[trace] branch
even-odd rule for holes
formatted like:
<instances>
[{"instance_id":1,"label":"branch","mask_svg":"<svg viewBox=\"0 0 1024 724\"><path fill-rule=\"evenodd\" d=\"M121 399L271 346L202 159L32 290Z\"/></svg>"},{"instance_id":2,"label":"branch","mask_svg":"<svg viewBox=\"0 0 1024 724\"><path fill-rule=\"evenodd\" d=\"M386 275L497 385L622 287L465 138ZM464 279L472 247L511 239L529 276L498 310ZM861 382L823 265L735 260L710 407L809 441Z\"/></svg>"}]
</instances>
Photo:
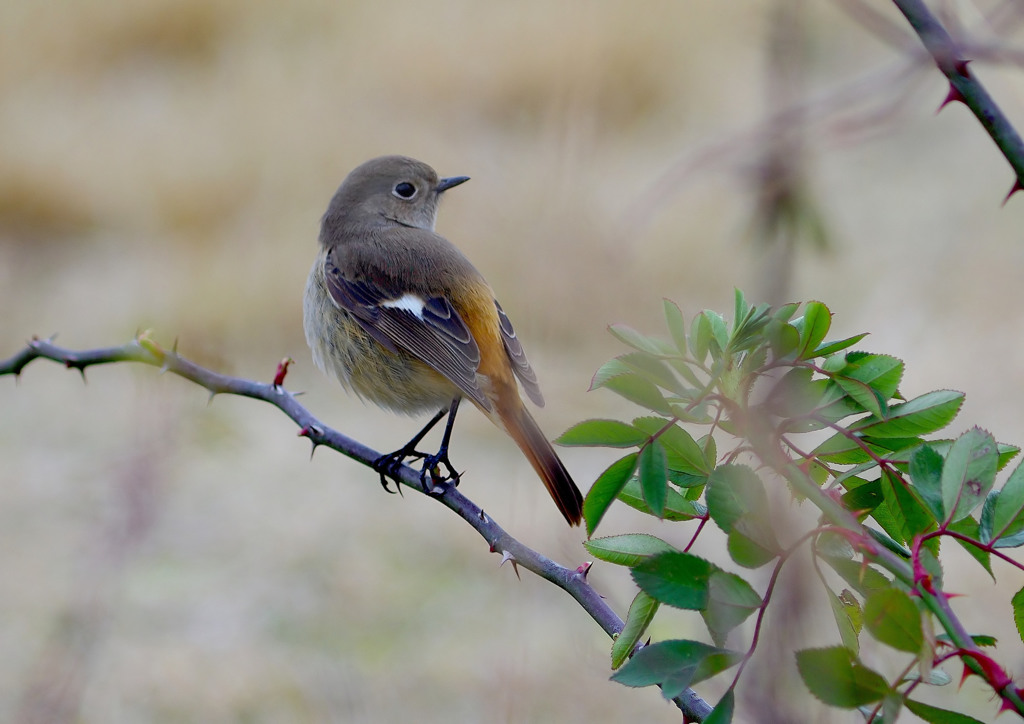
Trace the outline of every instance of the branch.
<instances>
[{"instance_id":1,"label":"branch","mask_svg":"<svg viewBox=\"0 0 1024 724\"><path fill-rule=\"evenodd\" d=\"M322 445L368 466L381 456L379 452L325 425L296 400L295 395L282 387L289 360L283 361L273 383L263 383L221 374L203 367L179 355L175 349L165 350L144 333L124 346L78 351L59 347L50 340L33 339L20 351L9 359L0 361L0 376L9 375L19 376L25 367L37 358L48 359L80 371L84 377L86 367L117 362L137 362L171 372L207 389L211 398L218 394L232 394L264 401L278 408L300 427L299 435L309 438L315 448ZM450 484L438 484L428 493L420 483L420 472L403 464L394 473L400 483L443 504L472 526L487 542L491 551L502 554L502 562L511 561L518 576L518 566L528 570L561 588L574 598L608 635L613 637L622 631L623 622L586 579L588 565L574 570L562 566L520 542L500 527L489 515ZM691 689L673 700L683 713L686 721L704 721L713 708Z\"/></svg>"},{"instance_id":2,"label":"branch","mask_svg":"<svg viewBox=\"0 0 1024 724\"><path fill-rule=\"evenodd\" d=\"M949 94L940 108L953 101L961 101L972 111L1009 163L1017 177L1008 197L1017 191L1024 189L1024 141L983 86L970 72L968 66L969 60L963 57L956 43L938 20L928 9L923 0L892 0L906 18L950 84Z\"/></svg>"}]
</instances>

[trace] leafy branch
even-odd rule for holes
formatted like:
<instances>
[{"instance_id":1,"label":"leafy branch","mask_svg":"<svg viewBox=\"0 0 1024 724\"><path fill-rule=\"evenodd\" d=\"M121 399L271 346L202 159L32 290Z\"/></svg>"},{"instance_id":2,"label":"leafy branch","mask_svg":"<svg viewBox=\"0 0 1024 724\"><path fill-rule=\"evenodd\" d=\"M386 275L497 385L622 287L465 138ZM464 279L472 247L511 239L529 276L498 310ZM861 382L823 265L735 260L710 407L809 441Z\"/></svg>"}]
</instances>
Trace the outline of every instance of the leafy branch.
<instances>
[{"instance_id":1,"label":"leafy branch","mask_svg":"<svg viewBox=\"0 0 1024 724\"><path fill-rule=\"evenodd\" d=\"M159 368L163 372L170 372L203 387L210 392L210 399L219 394L233 394L266 402L278 408L300 427L299 435L309 438L314 449L320 446L334 450L368 466L380 457L380 453L325 425L310 413L283 385L291 359L285 359L278 366L272 383L265 383L221 374L201 366L178 354L176 348L165 350L146 333L122 346L80 351L59 347L50 340L33 339L20 351L9 359L0 361L0 376L9 375L19 376L27 365L40 358L64 364L67 368L79 370L84 378L87 367L111 363L134 362ZM617 637L624 623L587 580L588 563L574 570L558 564L514 538L478 506L450 484L436 484L428 494L424 489L418 471L403 464L395 473L400 483L445 505L475 529L489 545L489 550L502 556L501 563L510 562L517 573L520 566L564 590L612 637ZM688 720L703 721L710 711L710 706L691 690L678 691L672 698Z\"/></svg>"},{"instance_id":2,"label":"leafy branch","mask_svg":"<svg viewBox=\"0 0 1024 724\"><path fill-rule=\"evenodd\" d=\"M1002 551L1024 545L1024 465L1017 467L996 491L996 476L1020 451L976 427L951 440L928 437L951 424L963 402L963 393L939 389L908 400L898 392L905 365L895 357L853 350L865 335L827 342L832 313L820 302L779 307L750 306L738 290L732 322L712 310L696 314L688 328L676 304L664 302L668 339L651 337L620 325L610 331L632 350L604 364L594 377L593 387L608 389L652 413L629 420L587 420L571 428L557 441L564 445L634 448L598 477L583 506L588 532L593 534L616 499L645 514L683 525L698 522L685 550L651 535L625 534L592 539L586 546L599 559L629 567L640 590L612 651L615 680L630 686L660 685L667 696L737 666L734 678L708 721L730 722L744 668L756 649L780 571L798 549L808 548L836 621L840 645L796 652L797 669L812 695L831 706L861 709L870 721L892 722L904 706L930 723L968 720L910 697L921 684L940 685L951 680L936 664L957 657L968 673L980 676L1000 699L1002 709L1024 714L1024 691L984 648L995 639L969 634L950 605L939 556L941 538L956 540L994 579L993 558L1019 572L1024 564ZM627 655L645 634L661 605L699 612L714 645L688 640L661 641ZM690 552L710 519L726 535L729 557L741 568L756 569L775 562L763 594L744 578ZM817 510L816 523L786 544L769 511L769 488ZM859 637L863 628L884 645L914 656L914 663L890 681L859 659ZM729 635L754 613L756 621L746 654L725 648ZM1014 619L1024 641L1024 587L1011 601ZM694 427L707 429L701 437L690 433Z\"/></svg>"}]
</instances>

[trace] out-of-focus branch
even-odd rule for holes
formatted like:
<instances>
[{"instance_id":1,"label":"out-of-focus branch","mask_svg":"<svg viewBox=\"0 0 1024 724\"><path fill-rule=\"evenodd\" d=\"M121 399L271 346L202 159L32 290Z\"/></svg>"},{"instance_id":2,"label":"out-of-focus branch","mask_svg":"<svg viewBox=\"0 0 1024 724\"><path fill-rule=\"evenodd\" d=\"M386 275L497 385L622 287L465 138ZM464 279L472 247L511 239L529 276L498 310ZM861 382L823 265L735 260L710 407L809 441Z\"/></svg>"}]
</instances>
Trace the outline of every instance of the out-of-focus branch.
<instances>
[{"instance_id":1,"label":"out-of-focus branch","mask_svg":"<svg viewBox=\"0 0 1024 724\"><path fill-rule=\"evenodd\" d=\"M964 58L958 46L940 22L929 10L922 0L892 0L898 9L902 12L950 84L950 91L944 104L953 101L961 101L971 110L996 144L1013 169L1017 177L1009 195L1024 188L1024 141L980 82L973 76L968 67L969 59Z\"/></svg>"},{"instance_id":2,"label":"out-of-focus branch","mask_svg":"<svg viewBox=\"0 0 1024 724\"><path fill-rule=\"evenodd\" d=\"M123 346L79 351L59 347L48 340L33 339L20 351L9 359L0 361L0 375L20 375L26 366L36 359L49 359L84 373L87 367L116 362L134 362L149 365L173 373L207 389L212 397L218 394L232 394L264 401L277 407L300 427L300 435L309 438L313 445L330 448L366 465L372 465L380 453L323 424L302 405L282 385L287 369L287 360L280 365L273 383L263 383L217 373L183 357L174 350L165 350L146 334ZM509 561L515 568L522 567L551 582L571 595L610 637L622 631L623 622L586 579L588 564L576 569L564 567L520 542L504 530L478 506L448 483L437 484L429 493L423 488L419 471L403 464L394 472L400 483L441 502L473 527L487 542L491 551L502 555L502 563ZM683 713L686 721L703 721L711 712L711 706L690 689L673 700Z\"/></svg>"}]
</instances>

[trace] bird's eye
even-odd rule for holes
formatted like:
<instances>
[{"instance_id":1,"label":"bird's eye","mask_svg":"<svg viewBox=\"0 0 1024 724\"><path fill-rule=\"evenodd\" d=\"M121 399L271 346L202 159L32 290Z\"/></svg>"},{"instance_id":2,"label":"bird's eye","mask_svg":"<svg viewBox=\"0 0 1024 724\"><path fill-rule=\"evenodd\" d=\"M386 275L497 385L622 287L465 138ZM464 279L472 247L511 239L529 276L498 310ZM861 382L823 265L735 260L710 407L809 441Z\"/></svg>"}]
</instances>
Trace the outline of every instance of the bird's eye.
<instances>
[{"instance_id":1,"label":"bird's eye","mask_svg":"<svg viewBox=\"0 0 1024 724\"><path fill-rule=\"evenodd\" d=\"M393 194L398 197L404 199L411 199L416 193L416 187L412 184L408 182L400 182L393 188Z\"/></svg>"}]
</instances>

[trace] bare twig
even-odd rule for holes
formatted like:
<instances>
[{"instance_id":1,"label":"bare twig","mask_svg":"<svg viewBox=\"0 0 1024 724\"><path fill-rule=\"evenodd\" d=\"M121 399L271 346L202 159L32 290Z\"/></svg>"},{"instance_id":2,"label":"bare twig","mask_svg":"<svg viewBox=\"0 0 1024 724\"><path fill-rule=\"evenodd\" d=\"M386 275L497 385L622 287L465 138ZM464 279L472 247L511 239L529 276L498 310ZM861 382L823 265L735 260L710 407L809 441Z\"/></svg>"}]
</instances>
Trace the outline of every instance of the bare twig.
<instances>
[{"instance_id":1,"label":"bare twig","mask_svg":"<svg viewBox=\"0 0 1024 724\"><path fill-rule=\"evenodd\" d=\"M907 19L940 70L950 82L950 91L944 104L953 101L961 101L971 110L1007 160L1014 171L1016 179L1009 195L1024 188L1024 141L983 86L968 68L969 59L964 57L960 48L936 17L929 10L922 0L892 0Z\"/></svg>"},{"instance_id":2,"label":"bare twig","mask_svg":"<svg viewBox=\"0 0 1024 724\"><path fill-rule=\"evenodd\" d=\"M264 401L277 407L300 427L299 434L309 438L313 445L330 448L366 465L371 465L381 454L323 424L302 405L283 386L224 375L205 368L179 355L175 350L165 350L146 334L123 346L79 351L59 347L48 340L33 339L23 349L7 360L0 361L0 375L19 375L34 359L48 359L83 372L89 366L118 362L134 362L149 365L173 373L207 389L212 395L232 394ZM440 502L472 526L487 542L491 551L551 582L571 595L610 637L622 631L623 622L586 579L587 565L575 570L562 566L517 540L503 529L478 506L449 484L438 484L428 493L423 489L419 471L403 464L394 472L399 482ZM683 713L686 721L703 721L712 711L711 706L692 690L688 688L682 695L673 700ZM275 380L284 378L280 368Z\"/></svg>"}]
</instances>

